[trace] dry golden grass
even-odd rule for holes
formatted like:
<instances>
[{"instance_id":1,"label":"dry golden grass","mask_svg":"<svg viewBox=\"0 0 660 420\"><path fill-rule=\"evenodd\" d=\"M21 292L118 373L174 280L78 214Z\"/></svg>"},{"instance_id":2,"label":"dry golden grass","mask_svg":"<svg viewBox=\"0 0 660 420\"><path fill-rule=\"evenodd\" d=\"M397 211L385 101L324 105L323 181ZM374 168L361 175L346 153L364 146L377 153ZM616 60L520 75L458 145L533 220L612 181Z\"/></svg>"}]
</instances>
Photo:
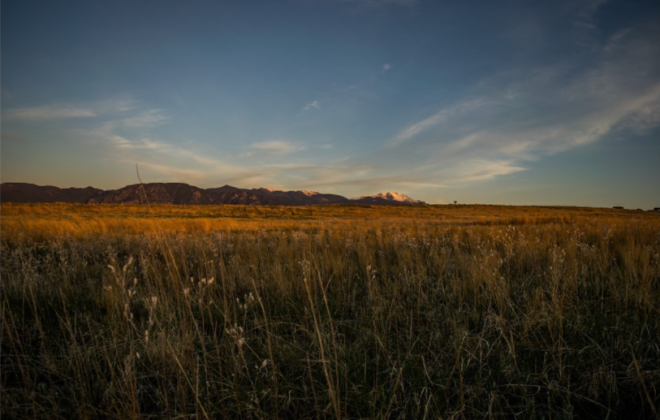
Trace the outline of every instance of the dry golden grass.
<instances>
[{"instance_id":1,"label":"dry golden grass","mask_svg":"<svg viewBox=\"0 0 660 420\"><path fill-rule=\"evenodd\" d=\"M658 418L660 394L660 216L654 213L603 209L485 206L364 207L360 206L272 207L220 206L166 206L2 205L2 413L9 418L372 418L393 419L470 418Z\"/></svg>"},{"instance_id":2,"label":"dry golden grass","mask_svg":"<svg viewBox=\"0 0 660 420\"><path fill-rule=\"evenodd\" d=\"M375 206L337 205L294 207L268 206L186 206L164 205L150 207L135 205L36 204L2 204L2 233L9 237L23 235L46 238L50 236L69 235L80 237L91 235L120 235L162 231L169 232L201 233L222 230L252 231L262 229L294 230L324 226L338 228L357 223L362 225L379 224L416 223L458 226L473 225L535 225L565 223L571 224L596 222L614 224L660 220L660 213L652 212L590 208L560 207L531 207L468 205L426 206Z\"/></svg>"}]
</instances>

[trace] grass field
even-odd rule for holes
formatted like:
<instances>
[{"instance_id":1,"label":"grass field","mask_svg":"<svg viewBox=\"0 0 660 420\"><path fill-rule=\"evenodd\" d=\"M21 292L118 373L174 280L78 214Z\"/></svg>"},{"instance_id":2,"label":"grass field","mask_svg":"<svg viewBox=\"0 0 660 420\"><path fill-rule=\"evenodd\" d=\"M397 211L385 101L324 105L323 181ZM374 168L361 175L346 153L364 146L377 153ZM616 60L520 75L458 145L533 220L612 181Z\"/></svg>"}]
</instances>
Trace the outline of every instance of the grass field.
<instances>
[{"instance_id":1,"label":"grass field","mask_svg":"<svg viewBox=\"0 0 660 420\"><path fill-rule=\"evenodd\" d=\"M660 418L660 214L649 212L602 209L486 206L419 206L372 207L337 205L308 207L43 205L2 204L2 314L1 409L6 418L330 419L621 418Z\"/></svg>"}]
</instances>

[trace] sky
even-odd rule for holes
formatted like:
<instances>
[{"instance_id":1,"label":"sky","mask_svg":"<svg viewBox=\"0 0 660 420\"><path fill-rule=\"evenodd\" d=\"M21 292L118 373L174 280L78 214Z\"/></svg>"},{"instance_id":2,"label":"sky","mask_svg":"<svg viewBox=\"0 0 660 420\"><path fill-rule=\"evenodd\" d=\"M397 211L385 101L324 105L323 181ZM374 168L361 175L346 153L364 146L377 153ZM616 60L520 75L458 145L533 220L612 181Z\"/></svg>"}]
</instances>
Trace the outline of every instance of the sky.
<instances>
[{"instance_id":1,"label":"sky","mask_svg":"<svg viewBox=\"0 0 660 420\"><path fill-rule=\"evenodd\" d=\"M134 165L138 164L143 182L183 182L203 188L231 185L244 188L267 187L288 190L313 190L353 197L393 190L430 203L473 203L648 208L660 207L660 4L656 0L456 1L422 0L140 1L60 1L4 0L1 9L1 182L26 182L44 185L114 189L138 182Z\"/></svg>"}]
</instances>

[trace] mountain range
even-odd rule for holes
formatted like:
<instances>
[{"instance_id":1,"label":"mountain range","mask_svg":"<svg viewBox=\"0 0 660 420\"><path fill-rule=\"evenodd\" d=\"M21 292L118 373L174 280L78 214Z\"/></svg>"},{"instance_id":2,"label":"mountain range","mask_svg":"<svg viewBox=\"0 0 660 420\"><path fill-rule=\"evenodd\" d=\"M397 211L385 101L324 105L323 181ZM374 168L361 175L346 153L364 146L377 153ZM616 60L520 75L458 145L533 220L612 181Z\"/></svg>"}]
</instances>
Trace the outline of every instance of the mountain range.
<instances>
[{"instance_id":1,"label":"mountain range","mask_svg":"<svg viewBox=\"0 0 660 420\"><path fill-rule=\"evenodd\" d=\"M243 189L227 185L222 187L205 189L182 183L155 183L130 185L116 190L104 190L91 187L81 188L62 188L51 186L42 186L26 183L1 183L0 188L0 201L20 203L52 203L56 202L71 203L106 204L172 204L187 205L218 204L261 205L280 205L295 206L325 204L340 204L393 205L402 204L417 205L426 203L396 192L388 192L370 196L364 196L350 199L337 194L325 194L314 191L285 191L268 188Z\"/></svg>"}]
</instances>

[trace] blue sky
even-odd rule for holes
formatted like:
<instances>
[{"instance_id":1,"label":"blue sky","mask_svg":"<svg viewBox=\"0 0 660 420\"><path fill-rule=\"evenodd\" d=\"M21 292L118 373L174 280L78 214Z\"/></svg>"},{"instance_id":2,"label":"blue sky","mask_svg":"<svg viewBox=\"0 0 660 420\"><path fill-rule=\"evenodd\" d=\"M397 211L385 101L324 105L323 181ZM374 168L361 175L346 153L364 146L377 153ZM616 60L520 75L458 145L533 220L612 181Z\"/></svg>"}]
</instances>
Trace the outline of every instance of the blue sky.
<instances>
[{"instance_id":1,"label":"blue sky","mask_svg":"<svg viewBox=\"0 0 660 420\"><path fill-rule=\"evenodd\" d=\"M233 186L320 190L352 197L393 190L433 203L459 202L468 203L653 207L660 205L660 7L657 1L589 0L556 1L304 0L280 1L62 1L2 1L2 182L30 182L45 185L114 188L137 182L134 167L137 162L144 182L185 182L202 187Z\"/></svg>"}]
</instances>

